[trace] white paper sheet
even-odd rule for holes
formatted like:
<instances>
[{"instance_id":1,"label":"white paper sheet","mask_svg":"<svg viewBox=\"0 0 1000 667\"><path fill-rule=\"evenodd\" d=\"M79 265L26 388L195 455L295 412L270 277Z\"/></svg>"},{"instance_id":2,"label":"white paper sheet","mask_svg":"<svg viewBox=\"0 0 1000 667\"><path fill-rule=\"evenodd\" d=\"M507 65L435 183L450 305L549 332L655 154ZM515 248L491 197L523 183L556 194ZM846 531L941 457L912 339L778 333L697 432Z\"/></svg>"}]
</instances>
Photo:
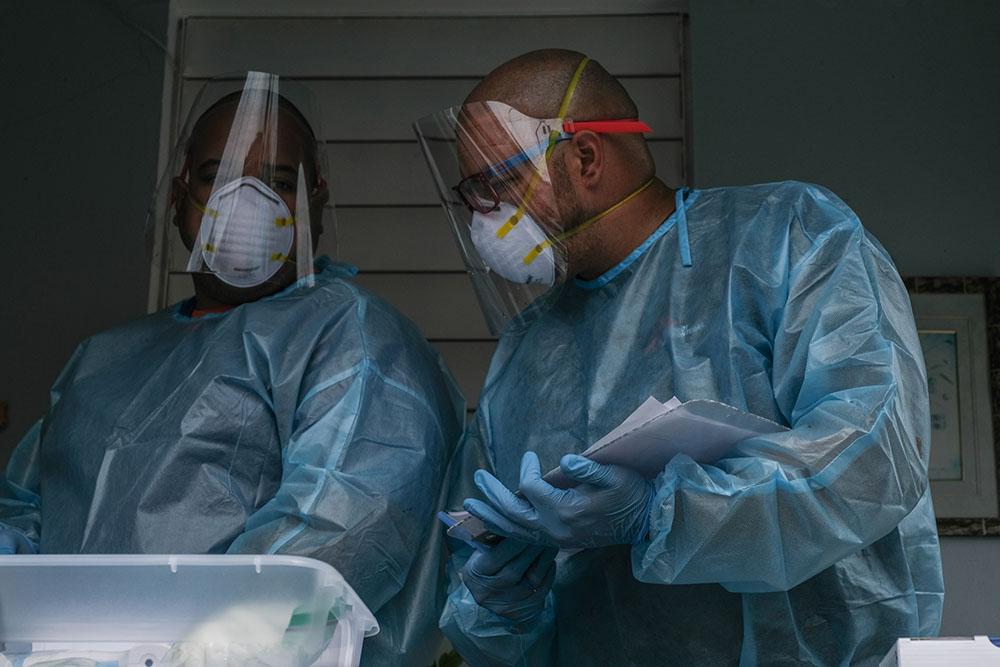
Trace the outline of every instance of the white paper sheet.
<instances>
[{"instance_id":1,"label":"white paper sheet","mask_svg":"<svg viewBox=\"0 0 1000 667\"><path fill-rule=\"evenodd\" d=\"M600 463L620 465L634 470L651 479L658 475L674 456L684 454L699 462L712 462L719 459L741 441L751 436L787 430L784 426L716 401L698 400L682 403L675 396L663 404L651 396L617 427L581 454ZM564 476L559 468L554 468L543 477L554 486L567 489L575 484Z\"/></svg>"}]
</instances>

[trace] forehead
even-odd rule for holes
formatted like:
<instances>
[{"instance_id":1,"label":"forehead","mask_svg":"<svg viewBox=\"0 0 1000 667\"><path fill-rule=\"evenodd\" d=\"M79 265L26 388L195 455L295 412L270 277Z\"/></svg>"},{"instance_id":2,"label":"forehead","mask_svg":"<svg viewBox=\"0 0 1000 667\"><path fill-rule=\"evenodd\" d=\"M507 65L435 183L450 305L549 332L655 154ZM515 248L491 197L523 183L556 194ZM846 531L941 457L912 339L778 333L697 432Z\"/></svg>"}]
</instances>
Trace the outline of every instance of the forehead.
<instances>
[{"instance_id":1,"label":"forehead","mask_svg":"<svg viewBox=\"0 0 1000 667\"><path fill-rule=\"evenodd\" d=\"M276 156L280 156L286 160L301 161L306 154L306 148L312 141L302 123L291 111L279 106L276 126L273 137L264 137L265 124L254 119L258 127L254 127L253 123L246 123L250 130L242 148L243 155L251 150L254 144L260 145L273 143ZM233 130L242 130L241 123L234 124L237 107L235 100L232 104L224 104L209 111L199 119L193 128L189 144L189 152L193 156L220 159Z\"/></svg>"}]
</instances>

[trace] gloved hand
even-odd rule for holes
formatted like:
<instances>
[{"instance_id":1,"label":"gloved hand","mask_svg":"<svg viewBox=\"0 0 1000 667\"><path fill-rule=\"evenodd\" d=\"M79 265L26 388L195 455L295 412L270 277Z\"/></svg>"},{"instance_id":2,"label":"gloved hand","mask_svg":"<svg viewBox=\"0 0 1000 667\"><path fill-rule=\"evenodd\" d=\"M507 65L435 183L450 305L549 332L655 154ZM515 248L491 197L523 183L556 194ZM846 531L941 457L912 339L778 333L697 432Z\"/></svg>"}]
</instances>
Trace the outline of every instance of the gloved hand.
<instances>
[{"instance_id":1,"label":"gloved hand","mask_svg":"<svg viewBox=\"0 0 1000 667\"><path fill-rule=\"evenodd\" d=\"M31 554L36 553L34 548L28 540L19 532L5 526L0 526L0 555Z\"/></svg>"},{"instance_id":2,"label":"gloved hand","mask_svg":"<svg viewBox=\"0 0 1000 667\"><path fill-rule=\"evenodd\" d=\"M482 470L475 472L475 482L489 502L467 499L464 504L465 509L485 522L490 529L499 534L522 541L568 548L592 548L616 544L635 544L648 532L648 515L654 494L653 485L639 474L621 466L600 464L578 455L565 455L559 465L566 476L581 483L572 489L557 489L543 480L537 455L529 451L524 454L521 464L519 489L524 498L515 495L493 476Z\"/></svg>"},{"instance_id":3,"label":"gloved hand","mask_svg":"<svg viewBox=\"0 0 1000 667\"><path fill-rule=\"evenodd\" d=\"M488 550L476 551L466 563L461 572L460 577L479 605L517 624L523 624L532 621L544 610L546 597L552 585L556 572L554 560L559 550L524 543L511 539L504 539Z\"/></svg>"}]
</instances>

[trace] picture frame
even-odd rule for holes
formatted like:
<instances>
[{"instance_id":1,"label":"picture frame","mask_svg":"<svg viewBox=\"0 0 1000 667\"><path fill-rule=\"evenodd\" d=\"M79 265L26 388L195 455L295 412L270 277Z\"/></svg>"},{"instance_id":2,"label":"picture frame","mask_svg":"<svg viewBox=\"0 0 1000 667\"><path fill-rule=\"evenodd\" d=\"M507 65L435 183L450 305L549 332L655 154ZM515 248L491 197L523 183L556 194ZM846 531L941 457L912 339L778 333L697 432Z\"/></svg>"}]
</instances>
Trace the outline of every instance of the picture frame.
<instances>
[{"instance_id":1,"label":"picture frame","mask_svg":"<svg viewBox=\"0 0 1000 667\"><path fill-rule=\"evenodd\" d=\"M912 277L904 280L909 292L928 372L928 386L931 405L932 449L929 473L940 535L1000 535L1000 515L997 498L998 479L997 464L1000 459L1000 347L1000 278L980 277Z\"/></svg>"}]
</instances>

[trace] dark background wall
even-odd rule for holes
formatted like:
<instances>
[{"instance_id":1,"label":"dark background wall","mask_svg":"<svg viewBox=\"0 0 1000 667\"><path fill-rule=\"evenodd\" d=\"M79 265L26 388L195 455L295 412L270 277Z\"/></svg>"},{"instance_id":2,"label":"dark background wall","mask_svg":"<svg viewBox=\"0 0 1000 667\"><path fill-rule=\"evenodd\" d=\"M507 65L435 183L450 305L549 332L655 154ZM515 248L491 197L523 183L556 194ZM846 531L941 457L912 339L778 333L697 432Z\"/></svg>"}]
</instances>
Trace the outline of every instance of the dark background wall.
<instances>
[{"instance_id":1,"label":"dark background wall","mask_svg":"<svg viewBox=\"0 0 1000 667\"><path fill-rule=\"evenodd\" d=\"M825 184L844 198L893 255L901 272L910 275L997 275L1000 271L1000 214L996 203L1000 178L1000 3L990 0L701 0L691 0L695 179L700 186L762 182L792 178Z\"/></svg>"},{"instance_id":2,"label":"dark background wall","mask_svg":"<svg viewBox=\"0 0 1000 667\"><path fill-rule=\"evenodd\" d=\"M9 402L10 424L0 435L0 462L5 462L15 443L45 408L49 387L81 338L145 313L149 261L144 252L144 218L155 184L164 58L161 50L143 33L165 40L167 2L75 0L24 2L0 0L0 149L2 156L3 237L0 242L0 400Z\"/></svg>"}]
</instances>

